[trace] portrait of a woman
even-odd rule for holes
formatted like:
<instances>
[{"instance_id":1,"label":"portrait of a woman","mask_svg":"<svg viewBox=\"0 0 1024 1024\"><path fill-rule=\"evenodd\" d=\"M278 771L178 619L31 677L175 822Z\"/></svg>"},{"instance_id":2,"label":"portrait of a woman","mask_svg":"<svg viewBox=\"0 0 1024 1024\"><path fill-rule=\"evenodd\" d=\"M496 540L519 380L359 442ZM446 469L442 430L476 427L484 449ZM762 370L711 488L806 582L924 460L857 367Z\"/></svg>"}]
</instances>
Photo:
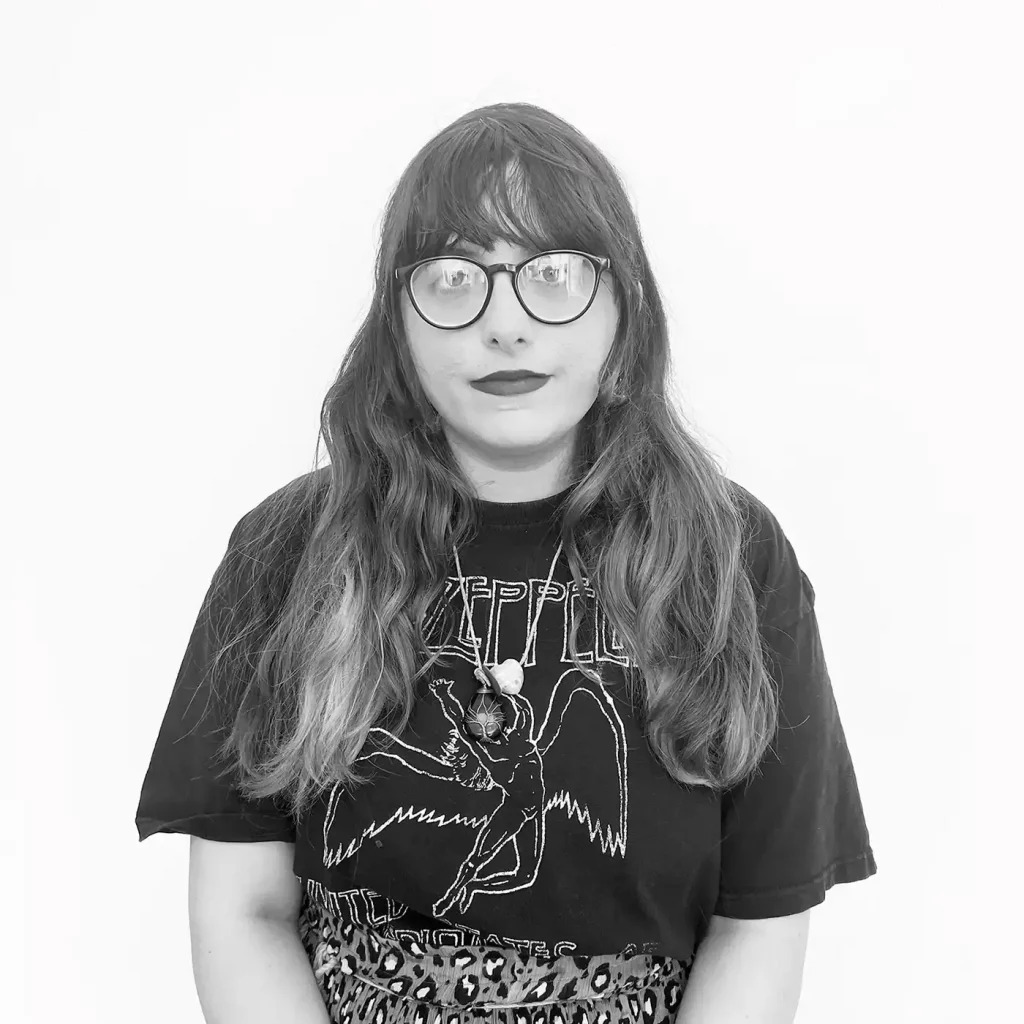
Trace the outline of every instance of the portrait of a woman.
<instances>
[{"instance_id":1,"label":"portrait of a woman","mask_svg":"<svg viewBox=\"0 0 1024 1024\"><path fill-rule=\"evenodd\" d=\"M606 154L553 110L511 101L472 109L438 132L410 160L383 209L370 308L347 350L319 411L324 458L237 518L194 624L142 784L136 823L141 840L161 832L190 835L189 914L197 988L208 1019L244 1021L255 1002L289 1008L289 1024L419 1021L709 1022L700 1010L757 992L769 1021L792 1021L799 996L810 915L834 886L867 879L877 871L856 778L816 622L815 591L780 520L751 490L727 476L680 412L664 304L625 185ZM742 971L749 986L722 986L723 964Z\"/></svg>"}]
</instances>

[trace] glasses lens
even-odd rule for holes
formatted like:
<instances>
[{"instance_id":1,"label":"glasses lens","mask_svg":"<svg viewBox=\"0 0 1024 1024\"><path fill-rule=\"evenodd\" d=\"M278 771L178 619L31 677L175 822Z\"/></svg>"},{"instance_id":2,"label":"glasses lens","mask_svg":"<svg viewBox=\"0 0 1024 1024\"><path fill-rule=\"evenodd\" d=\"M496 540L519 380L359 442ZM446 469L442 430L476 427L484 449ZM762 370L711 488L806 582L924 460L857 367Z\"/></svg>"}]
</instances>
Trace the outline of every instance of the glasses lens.
<instances>
[{"instance_id":1,"label":"glasses lens","mask_svg":"<svg viewBox=\"0 0 1024 1024\"><path fill-rule=\"evenodd\" d=\"M435 260L420 266L413 273L410 280L410 287L414 301L421 312L428 320L440 326L453 327L469 322L479 313L487 294L487 275L476 265L464 260L449 257Z\"/></svg>"},{"instance_id":2,"label":"glasses lens","mask_svg":"<svg viewBox=\"0 0 1024 1024\"><path fill-rule=\"evenodd\" d=\"M594 266L586 257L567 252L556 252L539 256L522 268L518 279L519 291L528 310L541 319L555 321L571 319L580 314L590 301L595 289L596 273Z\"/></svg>"},{"instance_id":3,"label":"glasses lens","mask_svg":"<svg viewBox=\"0 0 1024 1024\"><path fill-rule=\"evenodd\" d=\"M534 315L544 320L557 322L570 320L579 315L591 300L596 286L596 271L589 258L568 252L552 252L535 258L523 267L518 278L518 286L526 308ZM425 317L437 326L456 327L472 321L480 312L487 295L487 279L485 273L473 263L454 257L445 257L422 265L411 275L410 286L415 303Z\"/></svg>"}]
</instances>

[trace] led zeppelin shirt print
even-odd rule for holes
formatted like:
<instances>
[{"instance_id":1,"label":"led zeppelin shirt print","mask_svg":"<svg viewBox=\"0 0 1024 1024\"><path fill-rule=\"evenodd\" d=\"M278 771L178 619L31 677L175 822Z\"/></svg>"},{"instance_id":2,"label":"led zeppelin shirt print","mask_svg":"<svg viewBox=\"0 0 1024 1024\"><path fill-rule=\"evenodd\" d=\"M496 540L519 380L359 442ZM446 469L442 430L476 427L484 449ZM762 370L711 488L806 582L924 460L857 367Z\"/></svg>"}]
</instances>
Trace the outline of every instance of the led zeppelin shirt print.
<instances>
[{"instance_id":1,"label":"led zeppelin shirt print","mask_svg":"<svg viewBox=\"0 0 1024 1024\"><path fill-rule=\"evenodd\" d=\"M571 596L576 584L552 582L545 595L538 635L550 641L556 629L558 645L534 643L527 655L521 692L502 695L503 737L495 744L468 738L462 720L476 687L472 641L463 616L458 640L440 652L464 659L456 678L433 678L424 686L409 727L401 735L375 727L357 764L381 769L349 799L338 784L326 796L322 827L323 867L331 873L354 863L368 843L376 859L392 839L397 858L408 859L435 884L430 901L417 908L448 932L465 931L462 941L489 941L479 928L459 924L474 916L497 921L505 917L495 898L530 895L553 844L561 853L568 833L595 858L623 860L627 853L630 788L625 711L603 680L591 679L572 664L569 648ZM530 581L466 578L482 658L487 665L521 656L527 630L547 581L546 577ZM347 903L345 916L381 926L405 916L411 908L372 891L328 892L317 884L312 890L319 902ZM601 618L593 635L605 641L579 650L584 664L629 663L613 642L611 626ZM558 956L577 949L573 940L529 942L492 934L488 939ZM463 602L458 578L449 578L444 600ZM559 664L537 663L538 647L562 653ZM565 861L551 866L548 873L565 873ZM431 861L416 866L416 849ZM442 855L437 857L437 838L443 837Z\"/></svg>"}]
</instances>

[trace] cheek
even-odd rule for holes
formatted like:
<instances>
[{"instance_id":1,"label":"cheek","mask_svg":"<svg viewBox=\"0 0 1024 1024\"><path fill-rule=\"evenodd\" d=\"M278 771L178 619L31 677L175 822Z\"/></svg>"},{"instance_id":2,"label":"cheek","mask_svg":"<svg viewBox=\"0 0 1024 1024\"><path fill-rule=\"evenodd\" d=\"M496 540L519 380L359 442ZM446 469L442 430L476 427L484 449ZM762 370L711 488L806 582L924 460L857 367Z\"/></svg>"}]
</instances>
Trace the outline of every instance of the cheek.
<instances>
[{"instance_id":1,"label":"cheek","mask_svg":"<svg viewBox=\"0 0 1024 1024\"><path fill-rule=\"evenodd\" d=\"M404 293L401 302L401 314L405 337L412 360L425 386L435 389L445 387L447 381L469 376L465 358L460 357L460 348L454 344L450 335L436 330L422 320L412 307Z\"/></svg>"},{"instance_id":2,"label":"cheek","mask_svg":"<svg viewBox=\"0 0 1024 1024\"><path fill-rule=\"evenodd\" d=\"M445 348L438 344L431 328L418 319L413 312L411 317L404 317L406 343L410 356L418 374L425 383L436 378L443 369L445 358Z\"/></svg>"},{"instance_id":3,"label":"cheek","mask_svg":"<svg viewBox=\"0 0 1024 1024\"><path fill-rule=\"evenodd\" d=\"M615 323L606 323L581 333L566 350L562 363L568 376L580 382L586 382L596 387L605 361L611 349L614 336Z\"/></svg>"},{"instance_id":4,"label":"cheek","mask_svg":"<svg viewBox=\"0 0 1024 1024\"><path fill-rule=\"evenodd\" d=\"M469 366L459 358L457 353L438 343L436 338L427 337L419 340L423 344L415 344L410 340L410 346L420 379L426 389L433 395L452 391L468 385L468 380L474 376Z\"/></svg>"},{"instance_id":5,"label":"cheek","mask_svg":"<svg viewBox=\"0 0 1024 1024\"><path fill-rule=\"evenodd\" d=\"M603 287L591 309L582 321L587 324L586 334L580 338L580 358L594 376L599 375L600 369L612 348L619 323L618 309L613 295Z\"/></svg>"}]
</instances>

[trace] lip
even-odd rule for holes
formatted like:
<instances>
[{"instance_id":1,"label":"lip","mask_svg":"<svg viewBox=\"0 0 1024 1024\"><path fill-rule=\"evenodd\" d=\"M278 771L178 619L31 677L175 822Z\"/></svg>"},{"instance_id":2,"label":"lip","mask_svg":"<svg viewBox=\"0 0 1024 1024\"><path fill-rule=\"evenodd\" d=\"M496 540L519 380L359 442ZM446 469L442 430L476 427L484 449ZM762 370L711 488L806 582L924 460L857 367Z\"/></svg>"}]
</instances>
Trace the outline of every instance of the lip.
<instances>
[{"instance_id":1,"label":"lip","mask_svg":"<svg viewBox=\"0 0 1024 1024\"><path fill-rule=\"evenodd\" d=\"M551 375L541 374L534 371L524 370L516 371L498 371L471 383L477 383L488 382L498 380L518 380L534 378L545 378Z\"/></svg>"},{"instance_id":2,"label":"lip","mask_svg":"<svg viewBox=\"0 0 1024 1024\"><path fill-rule=\"evenodd\" d=\"M538 390L550 380L550 376L527 376L510 379L491 379L470 382L474 389L493 395L506 396L522 395Z\"/></svg>"}]
</instances>

